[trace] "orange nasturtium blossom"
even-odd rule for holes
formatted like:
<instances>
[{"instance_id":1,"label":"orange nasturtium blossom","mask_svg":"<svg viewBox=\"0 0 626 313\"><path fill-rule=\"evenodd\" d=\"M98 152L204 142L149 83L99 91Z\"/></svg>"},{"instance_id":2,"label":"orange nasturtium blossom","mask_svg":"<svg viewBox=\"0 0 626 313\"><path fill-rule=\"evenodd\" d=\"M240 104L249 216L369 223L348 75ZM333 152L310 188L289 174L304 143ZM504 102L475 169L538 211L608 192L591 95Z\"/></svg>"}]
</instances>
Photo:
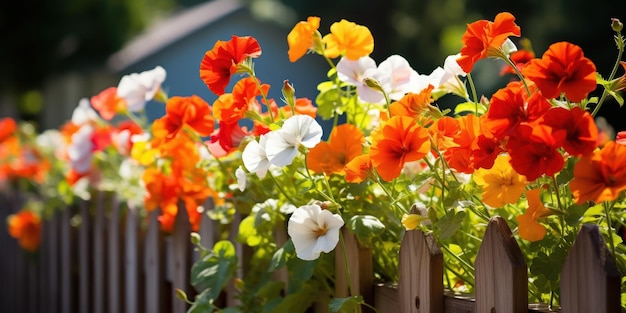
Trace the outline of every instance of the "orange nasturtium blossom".
<instances>
[{"instance_id":1,"label":"orange nasturtium blossom","mask_svg":"<svg viewBox=\"0 0 626 313\"><path fill-rule=\"evenodd\" d=\"M518 70L521 72L521 69L533 59L536 57L533 51L521 49L510 54L509 58ZM501 69L499 74L502 76L509 74L517 75L516 71L509 64L505 64Z\"/></svg>"},{"instance_id":2,"label":"orange nasturtium blossom","mask_svg":"<svg viewBox=\"0 0 626 313\"><path fill-rule=\"evenodd\" d=\"M514 23L515 18L511 13L505 12L497 14L493 22L486 20L479 20L467 25L467 29L462 38L463 46L460 51L461 55L457 60L457 62L464 72L469 73L471 72L475 63L479 60L488 57L495 57L502 56L502 46L509 36L514 36L519 37L521 33L520 27Z\"/></svg>"},{"instance_id":3,"label":"orange nasturtium blossom","mask_svg":"<svg viewBox=\"0 0 626 313\"><path fill-rule=\"evenodd\" d=\"M364 154L357 156L347 163L344 170L346 174L345 178L346 182L353 183L360 183L370 178L375 177L374 172L373 165L369 154Z\"/></svg>"},{"instance_id":4,"label":"orange nasturtium blossom","mask_svg":"<svg viewBox=\"0 0 626 313\"><path fill-rule=\"evenodd\" d=\"M11 237L17 239L20 246L24 249L30 252L36 252L39 246L41 239L41 221L39 216L31 211L23 210L19 212L11 215L7 218L8 227L8 231Z\"/></svg>"},{"instance_id":5,"label":"orange nasturtium blossom","mask_svg":"<svg viewBox=\"0 0 626 313\"><path fill-rule=\"evenodd\" d=\"M509 162L511 157L505 154L501 154L496 159L492 168L488 169L481 168L476 170L472 176L474 181L483 188L482 199L483 202L493 208L499 208L508 203L517 203L524 191L526 186L526 178L514 171Z\"/></svg>"},{"instance_id":6,"label":"orange nasturtium blossom","mask_svg":"<svg viewBox=\"0 0 626 313\"><path fill-rule=\"evenodd\" d=\"M328 142L321 142L310 150L307 159L307 167L317 173L324 173L329 176L334 173L343 175L345 166L353 159L363 153L363 147L364 137L360 130L355 126L351 124L343 124L334 128L331 132Z\"/></svg>"},{"instance_id":7,"label":"orange nasturtium blossom","mask_svg":"<svg viewBox=\"0 0 626 313\"><path fill-rule=\"evenodd\" d=\"M526 195L528 207L525 213L516 217L519 224L518 227L518 231L521 238L533 242L543 239L546 233L546 228L538 222L538 219L551 215L552 211L545 207L541 200L540 195L541 189L526 190Z\"/></svg>"},{"instance_id":8,"label":"orange nasturtium blossom","mask_svg":"<svg viewBox=\"0 0 626 313\"><path fill-rule=\"evenodd\" d=\"M501 139L515 134L520 124L533 122L539 119L545 112L551 108L551 104L539 93L535 92L529 97L521 82L510 82L506 87L500 89L494 93L490 102L488 111L485 115L483 124L496 138Z\"/></svg>"},{"instance_id":9,"label":"orange nasturtium blossom","mask_svg":"<svg viewBox=\"0 0 626 313\"><path fill-rule=\"evenodd\" d=\"M574 201L579 204L589 201L593 201L598 204L605 201L611 201L617 199L622 191L626 190L626 145L617 144L613 141L609 141L600 149L595 150L593 154L582 156L576 164L574 168L574 177L570 184L570 188L574 197Z\"/></svg>"},{"instance_id":10,"label":"orange nasturtium blossom","mask_svg":"<svg viewBox=\"0 0 626 313\"><path fill-rule=\"evenodd\" d=\"M17 124L14 119L10 118L4 118L0 119L0 143L4 141L6 139L12 136L17 129Z\"/></svg>"},{"instance_id":11,"label":"orange nasturtium blossom","mask_svg":"<svg viewBox=\"0 0 626 313\"><path fill-rule=\"evenodd\" d=\"M408 116L415 119L432 110L438 110L431 105L434 101L432 95L433 85L429 85L417 94L413 93L408 93L399 100L392 103L389 107L389 109L391 116Z\"/></svg>"},{"instance_id":12,"label":"orange nasturtium blossom","mask_svg":"<svg viewBox=\"0 0 626 313\"><path fill-rule=\"evenodd\" d=\"M556 130L546 125L539 124L534 126L524 125L518 126L518 134L509 138L506 148L511 158L510 165L517 172L525 176L529 181L533 181L543 175L551 176L561 171L564 165L564 157L558 149L562 147L567 135L564 130Z\"/></svg>"},{"instance_id":13,"label":"orange nasturtium blossom","mask_svg":"<svg viewBox=\"0 0 626 313\"><path fill-rule=\"evenodd\" d=\"M209 89L217 95L223 94L226 87L229 84L231 76L238 71L238 67L247 57L255 58L261 55L261 49L258 41L254 38L249 36L239 37L233 35L230 41L224 41L218 40L212 49L206 52L200 64L200 76Z\"/></svg>"},{"instance_id":14,"label":"orange nasturtium blossom","mask_svg":"<svg viewBox=\"0 0 626 313\"><path fill-rule=\"evenodd\" d=\"M102 118L108 121L112 119L118 113L124 112L128 108L125 100L117 95L117 87L111 87L104 90L90 99L91 104L94 109L99 113Z\"/></svg>"},{"instance_id":15,"label":"orange nasturtium blossom","mask_svg":"<svg viewBox=\"0 0 626 313\"><path fill-rule=\"evenodd\" d=\"M579 46L566 42L559 42L551 45L544 54L541 59L534 59L522 69L522 74L535 83L546 98L559 98L562 92L571 102L579 102L586 97L591 92L596 89L596 68L593 62L584 56L583 51Z\"/></svg>"},{"instance_id":16,"label":"orange nasturtium blossom","mask_svg":"<svg viewBox=\"0 0 626 313\"><path fill-rule=\"evenodd\" d=\"M166 114L162 117L154 121L152 128L153 134L156 138L165 138L165 140L170 140L175 137L186 128L195 131L200 136L208 136L214 131L214 122L209 104L199 97L194 95L189 97L171 97L166 104Z\"/></svg>"},{"instance_id":17,"label":"orange nasturtium blossom","mask_svg":"<svg viewBox=\"0 0 626 313\"><path fill-rule=\"evenodd\" d=\"M303 56L310 50L314 49L316 45L315 41L317 37L321 37L317 31L320 25L320 17L311 16L306 19L308 20L298 22L287 36L287 40L289 48L288 53L290 62L295 62Z\"/></svg>"},{"instance_id":18,"label":"orange nasturtium blossom","mask_svg":"<svg viewBox=\"0 0 626 313\"><path fill-rule=\"evenodd\" d=\"M430 141L428 133L426 129L418 124L414 119L406 116L395 116L382 123L379 127L372 135L372 145L370 148L370 155L373 164L381 178L386 181L391 181L400 175L405 163L418 160L424 157L430 151Z\"/></svg>"},{"instance_id":19,"label":"orange nasturtium blossom","mask_svg":"<svg viewBox=\"0 0 626 313\"><path fill-rule=\"evenodd\" d=\"M322 40L325 45L325 55L330 58L335 58L340 56L344 56L350 60L355 61L362 57L367 56L373 52L374 46L374 40L370 30L366 27L343 19L339 22L333 23L330 28L330 33L324 36Z\"/></svg>"}]
</instances>

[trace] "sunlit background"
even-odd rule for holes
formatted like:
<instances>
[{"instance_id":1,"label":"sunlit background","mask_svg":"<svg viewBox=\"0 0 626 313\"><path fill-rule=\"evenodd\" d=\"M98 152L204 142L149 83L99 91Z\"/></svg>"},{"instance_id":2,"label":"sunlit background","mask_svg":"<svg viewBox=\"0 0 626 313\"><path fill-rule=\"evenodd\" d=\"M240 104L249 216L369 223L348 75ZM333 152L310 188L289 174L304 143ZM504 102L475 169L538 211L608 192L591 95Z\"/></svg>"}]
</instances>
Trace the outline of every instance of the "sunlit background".
<instances>
[{"instance_id":1,"label":"sunlit background","mask_svg":"<svg viewBox=\"0 0 626 313\"><path fill-rule=\"evenodd\" d=\"M528 0L508 1L476 0L319 0L315 1L295 0L217 0L209 1L187 0L49 0L36 2L20 1L5 2L0 14L0 27L3 40L0 49L0 117L10 116L33 122L39 130L57 127L70 118L73 109L83 97L91 97L107 87L116 86L122 75L163 66L168 74L164 87L169 94L185 96L196 94L211 102L216 98L203 84L198 75L199 63L205 51L211 49L216 40L229 40L231 35L251 35L258 39L264 54L255 62L258 76L264 83L272 84L273 97L278 98L282 81L287 78L295 85L297 95L315 99L316 84L324 79L328 66L321 57L313 55L306 56L294 64L288 63L286 35L296 22L312 15L321 17L320 33L328 33L330 24L343 18L367 26L375 38L375 48L372 56L378 63L394 53L404 56L419 73L428 74L449 55L457 53L461 46L460 40L467 23L480 19L492 20L498 12L508 11L514 14L522 30L522 37L530 39L534 52L540 57L550 44L559 41L569 41L582 47L585 54L596 64L598 71L606 76L610 73L617 55L610 23L611 18L626 20L626 11L620 11L623 0ZM493 60L485 60L478 63L473 76L480 93L488 95L504 84L504 78L498 76L498 68L503 65ZM625 111L612 99L606 103L601 113L616 130L626 129ZM163 113L163 105L154 103L149 106L150 115L155 117ZM620 67L617 75L624 75Z\"/></svg>"}]
</instances>

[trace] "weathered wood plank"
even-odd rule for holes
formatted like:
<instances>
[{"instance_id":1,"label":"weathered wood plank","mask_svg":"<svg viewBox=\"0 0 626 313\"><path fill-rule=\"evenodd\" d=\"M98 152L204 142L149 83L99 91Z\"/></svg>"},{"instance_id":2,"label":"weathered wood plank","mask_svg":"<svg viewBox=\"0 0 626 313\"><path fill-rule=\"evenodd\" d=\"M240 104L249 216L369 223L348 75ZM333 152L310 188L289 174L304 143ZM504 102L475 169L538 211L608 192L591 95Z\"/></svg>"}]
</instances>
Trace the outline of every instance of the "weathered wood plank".
<instances>
[{"instance_id":1,"label":"weathered wood plank","mask_svg":"<svg viewBox=\"0 0 626 313\"><path fill-rule=\"evenodd\" d=\"M93 230L94 234L92 243L93 247L93 256L92 260L93 264L93 301L92 312L97 313L104 313L105 311L106 288L105 271L105 222L105 195L103 191L97 194L96 213Z\"/></svg>"},{"instance_id":2,"label":"weathered wood plank","mask_svg":"<svg viewBox=\"0 0 626 313\"><path fill-rule=\"evenodd\" d=\"M129 204L126 211L125 219L124 246L125 250L124 255L124 307L126 313L138 313L139 290L139 269L138 222L137 210Z\"/></svg>"},{"instance_id":3,"label":"weathered wood plank","mask_svg":"<svg viewBox=\"0 0 626 313\"><path fill-rule=\"evenodd\" d=\"M178 212L174 223L174 232L172 236L172 265L171 271L172 275L172 290L171 290L173 313L185 313L188 307L187 303L177 298L176 288L189 294L190 290L189 286L190 260L191 247L190 240L191 225L189 223L189 218L184 203L180 203L178 208Z\"/></svg>"},{"instance_id":4,"label":"weathered wood plank","mask_svg":"<svg viewBox=\"0 0 626 313\"><path fill-rule=\"evenodd\" d=\"M340 236L343 236L343 241L345 245L345 259L343 253L343 249L340 242L335 250L335 293L336 297L344 297L361 295L366 303L373 303L373 292L374 288L373 281L373 262L371 250L361 247L355 235L351 234L346 228L342 228ZM352 286L354 294L350 294L349 286ZM369 308L364 308L363 312L369 312Z\"/></svg>"},{"instance_id":5,"label":"weathered wood plank","mask_svg":"<svg viewBox=\"0 0 626 313\"><path fill-rule=\"evenodd\" d=\"M121 300L121 293L124 289L124 285L121 283L120 252L120 248L121 244L120 239L120 210L118 198L113 196L109 205L108 206L109 211L108 224L107 252L108 260L108 271L107 275L108 281L108 311L111 313L119 313L122 306L120 302Z\"/></svg>"},{"instance_id":6,"label":"weathered wood plank","mask_svg":"<svg viewBox=\"0 0 626 313\"><path fill-rule=\"evenodd\" d=\"M59 266L58 252L59 250L58 224L59 216L54 213L46 225L48 229L44 231L48 237L48 271L49 279L47 287L48 289L48 296L49 302L45 309L47 312L54 313L58 312L59 284L59 274L58 276Z\"/></svg>"},{"instance_id":7,"label":"weathered wood plank","mask_svg":"<svg viewBox=\"0 0 626 313\"><path fill-rule=\"evenodd\" d=\"M72 216L71 207L63 207L60 216L60 280L61 286L60 290L61 294L60 299L60 312L73 312L73 303L74 299L73 288L72 261L73 260L72 253L74 248L71 234L72 232L72 228L70 221Z\"/></svg>"},{"instance_id":8,"label":"weathered wood plank","mask_svg":"<svg viewBox=\"0 0 626 313\"><path fill-rule=\"evenodd\" d=\"M419 230L406 231L403 237L400 250L399 269L399 274L400 280L398 284L399 302L399 308L402 313L425 312L434 313L443 311L443 256L435 241L434 237L425 234Z\"/></svg>"},{"instance_id":9,"label":"weathered wood plank","mask_svg":"<svg viewBox=\"0 0 626 313\"><path fill-rule=\"evenodd\" d=\"M563 312L571 313L586 312L620 312L620 289L621 279L614 259L603 240L597 225L585 224L581 229L572 248L567 257L561 273L560 289L561 293L561 307Z\"/></svg>"},{"instance_id":10,"label":"weathered wood plank","mask_svg":"<svg viewBox=\"0 0 626 313\"><path fill-rule=\"evenodd\" d=\"M145 306L146 312L153 312L157 313L164 312L165 308L164 303L165 299L163 286L164 282L164 268L163 239L161 235L158 217L161 211L157 209L149 213L148 227L145 239L145 294Z\"/></svg>"},{"instance_id":11,"label":"weathered wood plank","mask_svg":"<svg viewBox=\"0 0 626 313\"><path fill-rule=\"evenodd\" d=\"M475 268L476 312L506 312L515 313L528 311L528 290L527 267L523 255L506 222L502 217L494 217L490 220L475 262Z\"/></svg>"},{"instance_id":12,"label":"weathered wood plank","mask_svg":"<svg viewBox=\"0 0 626 313\"><path fill-rule=\"evenodd\" d=\"M89 211L89 202L81 201L80 204L80 210L81 222L79 232L78 252L79 268L79 312L91 312L91 302L93 290L91 287L92 280L91 279L91 273L92 269L90 256L91 222L91 217Z\"/></svg>"}]
</instances>

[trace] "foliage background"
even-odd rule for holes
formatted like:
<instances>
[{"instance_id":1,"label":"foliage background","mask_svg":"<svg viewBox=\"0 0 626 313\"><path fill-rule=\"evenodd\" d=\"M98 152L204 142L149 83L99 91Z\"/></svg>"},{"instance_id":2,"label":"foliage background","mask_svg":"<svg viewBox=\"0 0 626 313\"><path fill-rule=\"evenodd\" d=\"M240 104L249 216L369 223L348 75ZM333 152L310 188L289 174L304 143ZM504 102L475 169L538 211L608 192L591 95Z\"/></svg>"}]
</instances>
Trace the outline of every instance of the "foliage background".
<instances>
[{"instance_id":1,"label":"foliage background","mask_svg":"<svg viewBox=\"0 0 626 313\"><path fill-rule=\"evenodd\" d=\"M540 56L552 42L569 41L582 47L585 53L596 65L599 73L609 73L616 56L610 26L610 18L616 17L626 21L626 16L613 16L622 7L621 0L598 0L591 2L583 0L528 0L508 1L470 0L322 0L315 1L299 0L242 0L261 18L273 20L287 28L310 15L316 15L322 18L320 29L327 30L331 23L344 18L369 27L375 38L375 49L371 57L380 62L392 54L401 54L419 73L428 73L443 62L445 56L458 52L461 46L460 39L467 23L480 19L492 19L499 11L509 11L515 15L523 36L531 39L535 53ZM0 94L7 91L18 96L17 107L22 119L37 120L38 108L29 96L33 90L38 90L46 79L70 70L82 70L102 66L107 57L119 49L131 38L153 22L177 10L205 2L200 0L38 0L34 1L4 1L0 10L0 32L4 38L0 55ZM484 71L485 75L480 75L479 67L475 75L478 86L484 94L491 94L501 83L493 70ZM614 101L609 101L601 113L618 130L626 130L626 123L619 118L626 110L620 109ZM487 62L482 66L494 66Z\"/></svg>"}]
</instances>

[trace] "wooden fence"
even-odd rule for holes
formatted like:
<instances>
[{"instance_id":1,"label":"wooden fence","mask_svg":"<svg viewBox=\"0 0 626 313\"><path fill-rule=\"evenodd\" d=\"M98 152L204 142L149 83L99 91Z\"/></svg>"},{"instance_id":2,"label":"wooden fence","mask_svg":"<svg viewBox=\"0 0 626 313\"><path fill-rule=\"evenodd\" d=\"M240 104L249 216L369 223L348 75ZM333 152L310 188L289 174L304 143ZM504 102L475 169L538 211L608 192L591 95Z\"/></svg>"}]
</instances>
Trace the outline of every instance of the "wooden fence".
<instances>
[{"instance_id":1,"label":"wooden fence","mask_svg":"<svg viewBox=\"0 0 626 313\"><path fill-rule=\"evenodd\" d=\"M115 201L100 198L58 212L44 224L42 245L36 259L21 252L16 241L8 236L4 219L18 207L14 201L0 203L0 312L23 313L121 312L180 313L187 311L188 305L175 297L175 288L194 294L189 284L190 266L197 257L192 250L185 210L176 218L174 235L165 236L159 230L156 211L144 218L138 212ZM480 313L552 312L546 305L528 304L527 266L521 252L503 218L495 217L490 221L475 263L475 295L459 296L443 289L443 256L432 238L419 231L405 232L399 255L399 284L374 284L371 251L359 247L355 238L346 233L345 239L352 284L379 312ZM620 274L597 228L586 224L581 230L561 272L561 312L620 312ZM213 246L213 222L205 217L201 223L200 235L205 246ZM339 297L349 296L343 262L337 272L336 292ZM235 304L236 299L230 286L225 292L224 302ZM320 305L310 312L328 312L328 308ZM284 274L278 273L275 279L284 279ZM244 246L235 244L241 254Z\"/></svg>"}]
</instances>

